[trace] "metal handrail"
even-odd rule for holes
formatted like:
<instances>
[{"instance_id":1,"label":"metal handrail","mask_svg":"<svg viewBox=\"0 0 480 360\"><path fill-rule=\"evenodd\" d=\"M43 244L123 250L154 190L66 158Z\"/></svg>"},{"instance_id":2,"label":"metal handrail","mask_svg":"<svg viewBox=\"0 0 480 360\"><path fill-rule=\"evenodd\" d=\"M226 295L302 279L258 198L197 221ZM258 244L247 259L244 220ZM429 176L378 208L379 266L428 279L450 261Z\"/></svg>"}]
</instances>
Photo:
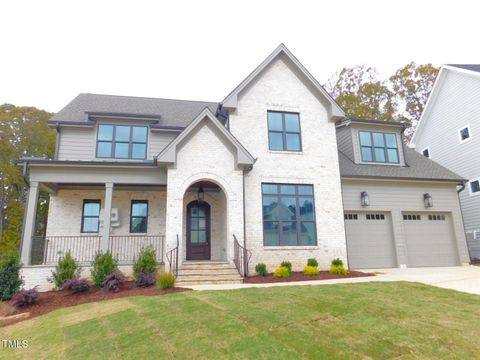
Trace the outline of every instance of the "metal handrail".
<instances>
[{"instance_id":1,"label":"metal handrail","mask_svg":"<svg viewBox=\"0 0 480 360\"><path fill-rule=\"evenodd\" d=\"M179 240L179 236L177 233L177 242L176 247L175 247L166 253L166 257L169 264L169 268L171 273L173 273L176 278L178 275L178 258Z\"/></svg>"},{"instance_id":2,"label":"metal handrail","mask_svg":"<svg viewBox=\"0 0 480 360\"><path fill-rule=\"evenodd\" d=\"M233 235L234 241L234 263L239 273L242 277L247 278L248 276L248 265L252 255L252 253L239 243L234 233Z\"/></svg>"}]
</instances>

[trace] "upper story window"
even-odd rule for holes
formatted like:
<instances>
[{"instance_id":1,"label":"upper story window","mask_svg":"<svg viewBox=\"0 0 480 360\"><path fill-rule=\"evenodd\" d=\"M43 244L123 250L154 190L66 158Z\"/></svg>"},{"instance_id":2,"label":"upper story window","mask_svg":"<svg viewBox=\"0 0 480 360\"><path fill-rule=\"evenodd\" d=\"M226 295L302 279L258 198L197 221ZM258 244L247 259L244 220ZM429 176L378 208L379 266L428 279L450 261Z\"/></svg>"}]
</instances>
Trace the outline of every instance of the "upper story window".
<instances>
[{"instance_id":1,"label":"upper story window","mask_svg":"<svg viewBox=\"0 0 480 360\"><path fill-rule=\"evenodd\" d=\"M147 139L147 132L148 128L145 126L112 125L102 124L98 126L97 139L97 144L96 157L101 158L138 159L146 159Z\"/></svg>"},{"instance_id":2,"label":"upper story window","mask_svg":"<svg viewBox=\"0 0 480 360\"><path fill-rule=\"evenodd\" d=\"M269 149L279 151L296 151L298 152L302 150L301 140L300 121L298 113L279 112L273 111L268 111L268 127Z\"/></svg>"},{"instance_id":3,"label":"upper story window","mask_svg":"<svg viewBox=\"0 0 480 360\"><path fill-rule=\"evenodd\" d=\"M469 182L470 190L470 194L473 195L480 195L480 179L474 179Z\"/></svg>"},{"instance_id":4,"label":"upper story window","mask_svg":"<svg viewBox=\"0 0 480 360\"><path fill-rule=\"evenodd\" d=\"M470 139L471 139L471 135L470 126L468 125L458 130L459 139L460 143L462 143Z\"/></svg>"},{"instance_id":5,"label":"upper story window","mask_svg":"<svg viewBox=\"0 0 480 360\"><path fill-rule=\"evenodd\" d=\"M388 133L365 131L359 131L361 154L361 158L363 162L393 163L399 163L399 157L397 141L397 136L393 133Z\"/></svg>"},{"instance_id":6,"label":"upper story window","mask_svg":"<svg viewBox=\"0 0 480 360\"><path fill-rule=\"evenodd\" d=\"M422 155L428 158L430 158L430 150L428 147L422 150Z\"/></svg>"}]
</instances>

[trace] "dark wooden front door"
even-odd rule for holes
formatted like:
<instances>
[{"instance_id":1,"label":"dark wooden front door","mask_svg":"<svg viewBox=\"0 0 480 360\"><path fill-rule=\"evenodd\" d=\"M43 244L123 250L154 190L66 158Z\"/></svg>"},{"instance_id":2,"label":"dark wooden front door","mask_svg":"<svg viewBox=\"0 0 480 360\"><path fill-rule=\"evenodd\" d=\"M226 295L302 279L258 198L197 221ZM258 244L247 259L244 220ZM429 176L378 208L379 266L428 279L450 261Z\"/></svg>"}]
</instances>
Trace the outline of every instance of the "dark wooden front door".
<instances>
[{"instance_id":1,"label":"dark wooden front door","mask_svg":"<svg viewBox=\"0 0 480 360\"><path fill-rule=\"evenodd\" d=\"M210 206L207 202L191 201L187 207L187 260L210 260Z\"/></svg>"}]
</instances>

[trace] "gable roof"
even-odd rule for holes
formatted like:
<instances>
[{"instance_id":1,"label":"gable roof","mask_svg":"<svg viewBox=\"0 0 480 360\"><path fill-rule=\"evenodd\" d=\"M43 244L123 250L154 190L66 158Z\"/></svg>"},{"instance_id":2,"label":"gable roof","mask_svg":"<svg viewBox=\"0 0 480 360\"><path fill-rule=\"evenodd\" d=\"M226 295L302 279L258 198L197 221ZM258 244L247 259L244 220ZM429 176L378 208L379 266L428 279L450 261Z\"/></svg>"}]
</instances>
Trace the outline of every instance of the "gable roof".
<instances>
[{"instance_id":1,"label":"gable roof","mask_svg":"<svg viewBox=\"0 0 480 360\"><path fill-rule=\"evenodd\" d=\"M432 181L444 181L460 183L465 181L462 177L435 162L410 148L403 146L404 154L405 166L377 164L364 164L355 163L352 152L348 148L349 144L343 141L337 141L339 157L340 173L341 177L346 178L368 178L391 179L417 180ZM383 126L389 123L388 121L370 121L370 125L375 126ZM351 128L349 121L345 121L338 124L337 129L337 135L340 128L347 127ZM392 126L403 127L402 123L394 122ZM349 152L352 156L348 156ZM361 122L365 123L365 120Z\"/></svg>"},{"instance_id":2,"label":"gable roof","mask_svg":"<svg viewBox=\"0 0 480 360\"><path fill-rule=\"evenodd\" d=\"M421 135L425 126L426 120L431 112L439 93L442 86L445 81L447 73L450 72L458 73L479 78L480 76L480 65L472 64L450 64L441 66L440 70L435 80L434 85L426 103L420 118L417 125L414 133L409 145L412 147L416 147L416 141Z\"/></svg>"},{"instance_id":3,"label":"gable roof","mask_svg":"<svg viewBox=\"0 0 480 360\"><path fill-rule=\"evenodd\" d=\"M248 167L253 165L255 161L253 157L233 135L220 122L209 108L204 108L177 137L176 137L155 157L158 162L171 163L176 163L178 146L186 139L189 134L193 132L202 121L210 121L214 126L234 148L236 152L235 157L236 165L244 166Z\"/></svg>"},{"instance_id":4,"label":"gable roof","mask_svg":"<svg viewBox=\"0 0 480 360\"><path fill-rule=\"evenodd\" d=\"M219 103L213 102L195 101L140 97L109 95L105 95L81 93L50 119L49 123L53 124L57 122L70 122L79 123L87 121L86 113L119 116L135 117L147 118L155 120L161 125L172 126L181 126L185 127L200 111L206 107L215 113Z\"/></svg>"},{"instance_id":5,"label":"gable roof","mask_svg":"<svg viewBox=\"0 0 480 360\"><path fill-rule=\"evenodd\" d=\"M222 102L223 107L230 108L236 108L239 94L269 65L282 54L288 58L298 69L320 94L328 104L328 112L330 120L338 120L345 117L345 113L335 101L321 85L307 70L291 52L287 48L282 42L262 63L239 84Z\"/></svg>"}]
</instances>

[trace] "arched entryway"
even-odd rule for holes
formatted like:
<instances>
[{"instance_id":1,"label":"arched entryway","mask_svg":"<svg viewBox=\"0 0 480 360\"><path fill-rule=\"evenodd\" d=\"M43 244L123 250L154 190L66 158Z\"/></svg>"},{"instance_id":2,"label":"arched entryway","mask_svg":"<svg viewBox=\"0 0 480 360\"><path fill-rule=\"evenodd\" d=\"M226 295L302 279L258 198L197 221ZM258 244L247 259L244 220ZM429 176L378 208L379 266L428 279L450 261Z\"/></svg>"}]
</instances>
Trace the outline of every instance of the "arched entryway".
<instances>
[{"instance_id":1,"label":"arched entryway","mask_svg":"<svg viewBox=\"0 0 480 360\"><path fill-rule=\"evenodd\" d=\"M199 261L203 260L224 261L228 259L227 228L228 228L227 215L227 198L222 188L212 181L206 181L202 180L194 183L189 187L185 193L183 202L184 210L183 242L184 246L183 257L186 260L192 260Z\"/></svg>"}]
</instances>

